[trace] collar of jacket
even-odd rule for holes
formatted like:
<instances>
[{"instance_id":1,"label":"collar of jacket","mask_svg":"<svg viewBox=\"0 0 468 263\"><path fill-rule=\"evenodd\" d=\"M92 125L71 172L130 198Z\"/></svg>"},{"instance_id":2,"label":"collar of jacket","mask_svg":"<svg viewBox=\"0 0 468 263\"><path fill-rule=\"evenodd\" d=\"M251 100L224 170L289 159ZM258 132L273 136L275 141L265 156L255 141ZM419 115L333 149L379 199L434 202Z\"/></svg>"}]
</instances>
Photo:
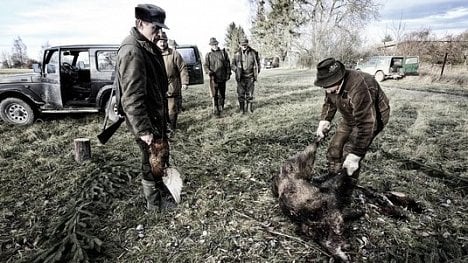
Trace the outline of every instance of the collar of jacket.
<instances>
[{"instance_id":1,"label":"collar of jacket","mask_svg":"<svg viewBox=\"0 0 468 263\"><path fill-rule=\"evenodd\" d=\"M140 33L136 27L133 27L130 32L135 38L138 43L149 52L155 55L159 53L160 53L159 48L153 43Z\"/></svg>"},{"instance_id":2,"label":"collar of jacket","mask_svg":"<svg viewBox=\"0 0 468 263\"><path fill-rule=\"evenodd\" d=\"M173 53L171 48L168 48L164 50L160 50L162 55L165 56L169 55Z\"/></svg>"},{"instance_id":3,"label":"collar of jacket","mask_svg":"<svg viewBox=\"0 0 468 263\"><path fill-rule=\"evenodd\" d=\"M349 90L350 86L348 80L349 75L349 71L347 70L346 70L344 78L343 78L340 90L338 94L342 96L343 97L347 96L347 94Z\"/></svg>"}]
</instances>

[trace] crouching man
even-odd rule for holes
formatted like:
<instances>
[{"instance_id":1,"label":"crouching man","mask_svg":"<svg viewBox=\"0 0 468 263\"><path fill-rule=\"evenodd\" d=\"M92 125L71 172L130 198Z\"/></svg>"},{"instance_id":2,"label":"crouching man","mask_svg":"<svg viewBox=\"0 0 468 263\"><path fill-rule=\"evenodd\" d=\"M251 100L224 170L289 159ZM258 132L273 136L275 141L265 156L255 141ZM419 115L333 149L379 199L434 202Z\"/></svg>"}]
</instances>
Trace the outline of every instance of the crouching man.
<instances>
[{"instance_id":1,"label":"crouching man","mask_svg":"<svg viewBox=\"0 0 468 263\"><path fill-rule=\"evenodd\" d=\"M351 179L351 185L342 192L343 200L345 206L350 204L353 190L357 183L360 170L360 164L373 140L388 122L390 110L389 100L373 76L356 70L347 70L341 62L332 58L327 58L317 64L317 75L314 84L325 89L325 98L316 135L322 139L331 127L330 123L338 110L342 114L342 120L338 125L328 147L327 156L329 175L338 174L343 168Z\"/></svg>"}]
</instances>

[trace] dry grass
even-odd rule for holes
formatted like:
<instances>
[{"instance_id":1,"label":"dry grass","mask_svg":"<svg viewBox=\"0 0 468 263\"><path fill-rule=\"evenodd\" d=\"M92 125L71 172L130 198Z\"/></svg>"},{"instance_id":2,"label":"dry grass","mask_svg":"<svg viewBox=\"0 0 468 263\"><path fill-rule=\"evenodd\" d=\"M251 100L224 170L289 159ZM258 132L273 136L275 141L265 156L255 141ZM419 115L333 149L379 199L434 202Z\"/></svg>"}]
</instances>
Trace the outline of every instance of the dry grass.
<instances>
[{"instance_id":1,"label":"dry grass","mask_svg":"<svg viewBox=\"0 0 468 263\"><path fill-rule=\"evenodd\" d=\"M79 200L88 189L87 179L94 178L101 180L121 178L123 183L111 192L96 196L88 209L96 216L80 229L104 241L101 254L87 250L91 261L102 262L327 262L328 256L314 242L298 234L294 224L281 213L271 194L271 178L285 159L303 148L312 141L323 99L323 91L313 86L313 72L308 70L271 69L263 71L256 90L257 98L256 111L251 115L244 116L237 113L234 80L228 82L228 103L224 118L211 117L207 86L191 86L184 97L186 111L180 115L180 129L171 145L173 162L184 174L185 185L180 206L170 213L145 213L139 187L139 152L126 128L121 128L106 146L99 145L96 138L103 119L100 115L47 118L27 128L12 127L1 124L0 179L1 214L0 221L0 262L29 261L54 243L51 232L73 206L72 199ZM382 191L389 189L406 193L421 202L426 209L421 214L407 210L408 219L402 220L386 217L369 204L361 204L367 215L349 226L350 253L354 262L462 262L467 260L468 250L466 190L467 186L468 140L468 99L464 97L399 89L398 86L424 89L423 83L406 81L386 81L381 84L391 100L392 114L388 127L374 142L365 160L360 185ZM92 139L92 160L82 166L73 161L73 138L88 137ZM317 169L325 169L325 145L318 152ZM145 225L145 238L139 238L134 228L139 224Z\"/></svg>"},{"instance_id":2,"label":"dry grass","mask_svg":"<svg viewBox=\"0 0 468 263\"><path fill-rule=\"evenodd\" d=\"M3 77L16 74L28 73L32 73L32 69L0 69L0 78Z\"/></svg>"}]
</instances>

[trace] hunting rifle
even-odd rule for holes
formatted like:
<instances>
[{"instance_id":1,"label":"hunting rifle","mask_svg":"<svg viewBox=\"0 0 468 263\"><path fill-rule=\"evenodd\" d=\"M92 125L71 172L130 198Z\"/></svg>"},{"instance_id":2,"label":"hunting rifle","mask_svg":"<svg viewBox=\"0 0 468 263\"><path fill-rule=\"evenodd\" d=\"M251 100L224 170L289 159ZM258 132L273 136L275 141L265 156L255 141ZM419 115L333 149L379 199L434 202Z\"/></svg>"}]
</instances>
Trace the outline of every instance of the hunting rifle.
<instances>
[{"instance_id":1,"label":"hunting rifle","mask_svg":"<svg viewBox=\"0 0 468 263\"><path fill-rule=\"evenodd\" d=\"M101 144L105 144L112 136L117 130L125 119L124 117L119 114L118 115L119 119L108 127L106 129L107 123L109 120L109 115L111 111L114 111L113 106L112 99L114 95L114 88L112 88L111 93L109 99L109 103L108 103L103 126L101 133L97 136Z\"/></svg>"}]
</instances>

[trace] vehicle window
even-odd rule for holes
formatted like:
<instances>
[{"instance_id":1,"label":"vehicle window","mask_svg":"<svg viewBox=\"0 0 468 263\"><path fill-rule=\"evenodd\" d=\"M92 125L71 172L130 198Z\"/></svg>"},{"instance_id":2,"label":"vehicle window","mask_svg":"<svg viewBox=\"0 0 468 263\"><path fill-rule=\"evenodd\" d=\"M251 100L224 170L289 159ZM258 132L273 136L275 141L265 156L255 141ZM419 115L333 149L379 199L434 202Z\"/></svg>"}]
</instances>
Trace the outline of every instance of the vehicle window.
<instances>
[{"instance_id":1,"label":"vehicle window","mask_svg":"<svg viewBox=\"0 0 468 263\"><path fill-rule=\"evenodd\" d=\"M407 58L405 63L408 64L414 64L418 63L418 58L416 57L410 57L412 58Z\"/></svg>"},{"instance_id":2,"label":"vehicle window","mask_svg":"<svg viewBox=\"0 0 468 263\"><path fill-rule=\"evenodd\" d=\"M115 70L115 64L117 57L117 51L97 51L96 57L97 61L97 69L100 71L111 71Z\"/></svg>"},{"instance_id":3,"label":"vehicle window","mask_svg":"<svg viewBox=\"0 0 468 263\"><path fill-rule=\"evenodd\" d=\"M195 55L195 50L192 48L177 48L177 50L181 55L185 63L190 64L194 64L197 62L196 53Z\"/></svg>"},{"instance_id":4,"label":"vehicle window","mask_svg":"<svg viewBox=\"0 0 468 263\"><path fill-rule=\"evenodd\" d=\"M73 63L75 55L69 51L62 51L61 54L61 62L62 64L65 63L65 62L71 64L69 65L73 65Z\"/></svg>"},{"instance_id":5,"label":"vehicle window","mask_svg":"<svg viewBox=\"0 0 468 263\"><path fill-rule=\"evenodd\" d=\"M83 52L79 52L77 60L77 62L76 66L81 69L90 69L89 56L89 52L87 51L81 51Z\"/></svg>"},{"instance_id":6,"label":"vehicle window","mask_svg":"<svg viewBox=\"0 0 468 263\"><path fill-rule=\"evenodd\" d=\"M45 66L46 72L48 74L56 74L58 75L59 71L58 73L59 65L58 67L59 62L59 58L57 50L51 50L47 56L49 59L48 58L48 62Z\"/></svg>"}]
</instances>

